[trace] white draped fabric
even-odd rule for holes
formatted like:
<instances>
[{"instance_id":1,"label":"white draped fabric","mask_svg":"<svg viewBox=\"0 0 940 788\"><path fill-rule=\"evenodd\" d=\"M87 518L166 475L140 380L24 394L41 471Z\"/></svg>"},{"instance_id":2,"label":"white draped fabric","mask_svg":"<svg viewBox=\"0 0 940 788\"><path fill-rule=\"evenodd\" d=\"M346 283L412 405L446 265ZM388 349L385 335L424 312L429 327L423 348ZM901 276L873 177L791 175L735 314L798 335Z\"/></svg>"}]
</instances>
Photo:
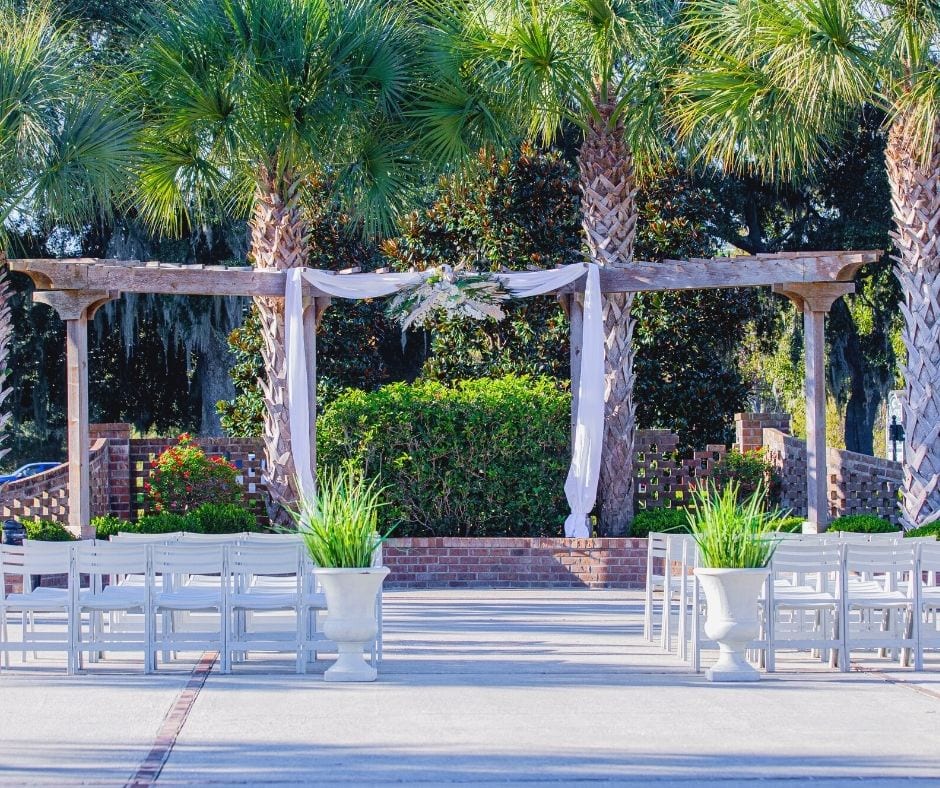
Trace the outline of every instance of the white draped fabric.
<instances>
[{"instance_id":1,"label":"white draped fabric","mask_svg":"<svg viewBox=\"0 0 940 788\"><path fill-rule=\"evenodd\" d=\"M586 537L590 535L587 516L594 507L600 470L604 414L604 342L600 280L597 266L593 264L573 264L558 269L530 272L499 273L495 277L515 299L554 292L587 274L584 299L581 368L572 460L565 486L566 496L571 512L565 523L565 536L570 537ZM288 272L285 298L287 381L292 452L301 494L308 495L315 491L315 480L312 472L311 415L308 404L308 387L316 383L307 379L305 338L303 327L303 279L330 296L351 299L365 299L391 295L403 288L418 283L426 276L426 272L378 274L371 273L342 275L315 269L292 269Z\"/></svg>"}]
</instances>

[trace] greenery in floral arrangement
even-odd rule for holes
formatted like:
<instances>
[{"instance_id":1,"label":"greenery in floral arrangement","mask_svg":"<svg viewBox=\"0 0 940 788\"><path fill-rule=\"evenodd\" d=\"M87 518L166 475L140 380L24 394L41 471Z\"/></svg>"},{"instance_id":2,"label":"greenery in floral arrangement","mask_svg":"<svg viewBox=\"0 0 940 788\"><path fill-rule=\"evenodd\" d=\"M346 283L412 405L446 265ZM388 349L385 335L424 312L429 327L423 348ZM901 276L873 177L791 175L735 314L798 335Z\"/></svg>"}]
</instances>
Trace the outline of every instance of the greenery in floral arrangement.
<instances>
[{"instance_id":1,"label":"greenery in floral arrangement","mask_svg":"<svg viewBox=\"0 0 940 788\"><path fill-rule=\"evenodd\" d=\"M765 493L762 486L742 502L740 498L740 485L733 481L720 490L712 483L693 492L693 504L688 513L690 530L699 548L702 566L709 568L763 568L769 563L777 542L772 535L784 517L778 513L767 513L765 506Z\"/></svg>"},{"instance_id":2,"label":"greenery in floral arrangement","mask_svg":"<svg viewBox=\"0 0 940 788\"><path fill-rule=\"evenodd\" d=\"M446 264L431 270L421 282L404 288L393 298L388 307L389 316L400 322L403 335L410 327L424 327L441 312L449 319L464 317L479 320L487 318L501 320L506 316L500 304L507 299L508 295L499 281L486 274L454 268Z\"/></svg>"},{"instance_id":3,"label":"greenery in floral arrangement","mask_svg":"<svg viewBox=\"0 0 940 788\"><path fill-rule=\"evenodd\" d=\"M376 480L367 481L361 472L347 464L339 471L320 473L317 490L313 495L303 498L294 517L298 530L315 565L326 568L362 568L371 566L374 551L388 536L390 531L381 536L377 531L379 509L386 504L382 499L384 489L379 487Z\"/></svg>"},{"instance_id":4,"label":"greenery in floral arrangement","mask_svg":"<svg viewBox=\"0 0 940 788\"><path fill-rule=\"evenodd\" d=\"M207 503L220 504L239 504L243 498L242 491L236 480L237 468L220 456L208 456L188 433L180 435L175 445L165 450L151 463L152 469L149 480L143 485L152 509L158 513L167 512L181 514L191 511Z\"/></svg>"},{"instance_id":5,"label":"greenery in floral arrangement","mask_svg":"<svg viewBox=\"0 0 940 788\"><path fill-rule=\"evenodd\" d=\"M900 530L898 526L883 518L870 514L857 514L843 516L835 519L830 523L827 530L858 533L892 533Z\"/></svg>"}]
</instances>

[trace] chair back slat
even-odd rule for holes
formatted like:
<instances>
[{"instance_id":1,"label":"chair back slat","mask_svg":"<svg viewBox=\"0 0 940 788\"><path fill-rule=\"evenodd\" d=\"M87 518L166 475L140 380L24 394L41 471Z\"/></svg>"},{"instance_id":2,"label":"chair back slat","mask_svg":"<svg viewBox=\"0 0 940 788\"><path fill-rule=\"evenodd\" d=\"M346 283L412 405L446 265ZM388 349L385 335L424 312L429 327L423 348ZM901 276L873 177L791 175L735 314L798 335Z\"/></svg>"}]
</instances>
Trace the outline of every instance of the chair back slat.
<instances>
[{"instance_id":1,"label":"chair back slat","mask_svg":"<svg viewBox=\"0 0 940 788\"><path fill-rule=\"evenodd\" d=\"M73 542L52 542L31 540L27 539L23 543L24 567L25 573L30 575L53 574L68 574L70 569Z\"/></svg>"},{"instance_id":2,"label":"chair back slat","mask_svg":"<svg viewBox=\"0 0 940 788\"><path fill-rule=\"evenodd\" d=\"M187 532L183 532L181 538L180 543L204 545L228 545L237 543L244 540L248 536L248 532L241 532L229 534L208 534Z\"/></svg>"},{"instance_id":3,"label":"chair back slat","mask_svg":"<svg viewBox=\"0 0 940 788\"><path fill-rule=\"evenodd\" d=\"M145 574L147 566L147 544L139 541L121 542L112 542L105 540L90 540L80 543L76 556L77 572L96 575Z\"/></svg>"},{"instance_id":4,"label":"chair back slat","mask_svg":"<svg viewBox=\"0 0 940 788\"><path fill-rule=\"evenodd\" d=\"M779 572L810 573L836 571L841 568L842 554L842 547L836 544L789 543L784 543L777 546L771 560L772 571Z\"/></svg>"},{"instance_id":5,"label":"chair back slat","mask_svg":"<svg viewBox=\"0 0 940 788\"><path fill-rule=\"evenodd\" d=\"M164 544L179 541L183 532L153 533L145 533L119 532L112 535L110 541L113 542L134 542L148 544Z\"/></svg>"},{"instance_id":6,"label":"chair back slat","mask_svg":"<svg viewBox=\"0 0 940 788\"><path fill-rule=\"evenodd\" d=\"M152 568L154 573L167 575L178 574L186 575L217 574L222 572L225 544L202 544L182 541L174 543L149 545L152 552Z\"/></svg>"},{"instance_id":7,"label":"chair back slat","mask_svg":"<svg viewBox=\"0 0 940 788\"><path fill-rule=\"evenodd\" d=\"M919 544L921 569L925 571L934 572L940 572L940 542L933 540L929 542L923 542Z\"/></svg>"},{"instance_id":8,"label":"chair back slat","mask_svg":"<svg viewBox=\"0 0 940 788\"><path fill-rule=\"evenodd\" d=\"M229 569L234 574L257 575L289 575L299 571L301 557L299 544L290 544L250 542L229 547Z\"/></svg>"},{"instance_id":9,"label":"chair back slat","mask_svg":"<svg viewBox=\"0 0 940 788\"><path fill-rule=\"evenodd\" d=\"M913 568L916 549L916 545L910 544L876 544L872 543L864 544L848 543L845 548L846 554L845 564L847 571L854 572L884 573L891 572L909 571Z\"/></svg>"}]
</instances>

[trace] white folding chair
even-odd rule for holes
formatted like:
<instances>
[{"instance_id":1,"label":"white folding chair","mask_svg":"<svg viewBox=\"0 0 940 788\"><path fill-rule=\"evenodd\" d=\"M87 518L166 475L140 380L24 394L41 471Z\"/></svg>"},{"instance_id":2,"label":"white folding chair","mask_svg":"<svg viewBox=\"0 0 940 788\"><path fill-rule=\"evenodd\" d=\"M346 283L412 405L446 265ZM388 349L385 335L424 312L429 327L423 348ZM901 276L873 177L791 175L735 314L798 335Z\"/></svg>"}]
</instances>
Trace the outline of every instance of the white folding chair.
<instances>
[{"instance_id":1,"label":"white folding chair","mask_svg":"<svg viewBox=\"0 0 940 788\"><path fill-rule=\"evenodd\" d=\"M935 540L927 541L912 538L907 541L918 541L918 566L914 576L915 582L915 605L918 612L914 619L916 644L915 651L915 670L923 670L924 650L940 648L940 587L936 584L937 576L940 571L940 543Z\"/></svg>"},{"instance_id":2,"label":"white folding chair","mask_svg":"<svg viewBox=\"0 0 940 788\"><path fill-rule=\"evenodd\" d=\"M230 672L229 657L225 647L227 639L227 610L230 581L224 544L181 543L147 545L150 552L147 588L148 594L147 614L154 639L148 646L146 668L148 673L156 668L156 653L158 646L165 652L172 651L216 649L221 655L221 669L224 674ZM158 632L155 617L163 612L218 613L219 627L210 631L196 631L172 624ZM172 578L195 576L218 576L220 582L211 586L176 584ZM206 617L200 616L197 627Z\"/></svg>"},{"instance_id":3,"label":"white folding chair","mask_svg":"<svg viewBox=\"0 0 940 788\"><path fill-rule=\"evenodd\" d=\"M0 648L4 655L4 666L9 667L9 652L15 650L21 650L25 662L27 651L65 651L67 659L67 673L74 673L76 666L72 621L74 600L71 588L53 588L33 585L33 577L40 575L67 575L71 587L75 546L75 542L48 542L25 540L22 547L0 545ZM52 631L35 631L35 614L62 615L62 620L54 623L63 625ZM14 644L9 640L8 617L10 613L20 613L22 634L20 643ZM22 581L22 592L6 594L7 576L19 576Z\"/></svg>"},{"instance_id":4,"label":"white folding chair","mask_svg":"<svg viewBox=\"0 0 940 788\"><path fill-rule=\"evenodd\" d=\"M917 583L904 583L914 577L917 546L913 544L851 543L844 545L844 563L842 575L842 618L845 641L846 657L850 658L853 649L880 649L883 655L885 649L904 651L915 648L914 593Z\"/></svg>"},{"instance_id":5,"label":"white folding chair","mask_svg":"<svg viewBox=\"0 0 940 788\"><path fill-rule=\"evenodd\" d=\"M650 532L647 538L647 550L644 619L643 636L648 641L653 642L655 596L657 592L663 592L663 597L661 611L661 617L665 615L666 604L664 591L665 587L665 574L658 573L656 569L662 566L666 559L666 534Z\"/></svg>"},{"instance_id":6,"label":"white folding chair","mask_svg":"<svg viewBox=\"0 0 940 788\"><path fill-rule=\"evenodd\" d=\"M771 577L764 602L764 623L766 643L766 671L774 672L776 651L780 648L817 649L824 654L828 652L831 666L838 664L843 671L848 670L841 620L842 606L840 597L844 547L836 544L825 545L793 542L777 545L771 563Z\"/></svg>"},{"instance_id":7,"label":"white folding chair","mask_svg":"<svg viewBox=\"0 0 940 788\"><path fill-rule=\"evenodd\" d=\"M145 663L148 645L153 639L151 618L146 615L147 599L146 581L147 575L147 543L134 540L126 541L88 540L78 543L73 572L74 615L73 620L77 666L81 670L83 652L90 652L94 661L101 651L144 651ZM143 618L143 632L136 632L118 629L115 614L139 613ZM78 587L81 575L89 575L89 586L86 590ZM83 614L87 614L88 635L85 639ZM104 613L109 614L106 626Z\"/></svg>"},{"instance_id":8,"label":"white folding chair","mask_svg":"<svg viewBox=\"0 0 940 788\"><path fill-rule=\"evenodd\" d=\"M678 620L681 620L685 600L682 595L685 588L685 581L682 575L685 570L683 562L685 535L679 534L665 534L666 556L664 560L663 603L663 609L661 631L661 649L668 651L672 650L673 619L674 601Z\"/></svg>"},{"instance_id":9,"label":"white folding chair","mask_svg":"<svg viewBox=\"0 0 940 788\"><path fill-rule=\"evenodd\" d=\"M244 659L249 650L288 652L295 652L297 673L304 672L306 664L304 653L306 615L304 603L304 565L301 547L298 540L288 543L277 541L267 542L252 540L244 543L227 546L229 570L232 576L233 586L227 613L229 639L225 649L233 660ZM249 615L268 613L277 611L294 613L294 631L277 630L249 631Z\"/></svg>"}]
</instances>

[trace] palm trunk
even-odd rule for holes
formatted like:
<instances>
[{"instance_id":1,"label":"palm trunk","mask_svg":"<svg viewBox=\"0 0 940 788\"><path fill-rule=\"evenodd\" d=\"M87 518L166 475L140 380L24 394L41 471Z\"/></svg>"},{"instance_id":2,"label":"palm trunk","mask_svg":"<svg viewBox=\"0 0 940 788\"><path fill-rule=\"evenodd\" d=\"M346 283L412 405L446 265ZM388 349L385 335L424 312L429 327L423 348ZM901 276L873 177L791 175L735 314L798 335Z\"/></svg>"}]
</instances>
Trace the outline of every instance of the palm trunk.
<instances>
[{"instance_id":1,"label":"palm trunk","mask_svg":"<svg viewBox=\"0 0 940 788\"><path fill-rule=\"evenodd\" d=\"M605 397L605 427L599 491L601 534L608 536L621 536L626 534L633 517L633 462L635 429L633 332L635 323L631 313L634 294L610 294L604 298L606 361ZM636 192L632 155L620 124L610 125L611 105L599 106L600 118L589 127L579 153L580 184L582 195L582 224L592 261L606 267L625 267L632 262L637 219Z\"/></svg>"},{"instance_id":2,"label":"palm trunk","mask_svg":"<svg viewBox=\"0 0 940 788\"><path fill-rule=\"evenodd\" d=\"M9 448L4 446L11 417L4 405L11 393L11 389L7 385L7 379L11 371L9 360L10 346L13 331L10 301L12 294L8 273L6 257L0 250L0 460L7 454Z\"/></svg>"},{"instance_id":3,"label":"palm trunk","mask_svg":"<svg viewBox=\"0 0 940 788\"><path fill-rule=\"evenodd\" d=\"M937 239L940 228L940 125L935 130L927 161L903 116L891 127L886 154L887 171L891 186L895 231L893 236L900 253L896 273L902 288L903 338L907 351L907 361L901 365L905 382L903 418L905 432L902 516L907 525L919 526L940 518L940 349L940 244Z\"/></svg>"},{"instance_id":4,"label":"palm trunk","mask_svg":"<svg viewBox=\"0 0 940 788\"><path fill-rule=\"evenodd\" d=\"M283 299L258 297L255 301L259 312L263 339L262 355L267 375L260 381L266 407L264 419L264 439L266 459L266 484L269 498L268 507L272 522L285 523L288 519L285 507L292 506L298 498L292 452L288 409L284 306ZM307 265L308 231L299 206L296 187L285 200L272 182L257 193L251 225L251 253L257 268L282 270Z\"/></svg>"}]
</instances>

